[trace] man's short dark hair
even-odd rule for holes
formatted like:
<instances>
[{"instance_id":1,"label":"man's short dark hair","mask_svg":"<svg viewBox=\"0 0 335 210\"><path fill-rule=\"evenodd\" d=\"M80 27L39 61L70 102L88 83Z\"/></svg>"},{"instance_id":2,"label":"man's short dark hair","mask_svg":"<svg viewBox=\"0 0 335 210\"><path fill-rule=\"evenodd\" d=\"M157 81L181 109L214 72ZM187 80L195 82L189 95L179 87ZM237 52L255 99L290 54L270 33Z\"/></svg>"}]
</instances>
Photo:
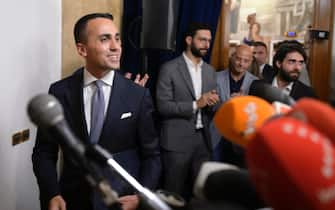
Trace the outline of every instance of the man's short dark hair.
<instances>
[{"instance_id":1,"label":"man's short dark hair","mask_svg":"<svg viewBox=\"0 0 335 210\"><path fill-rule=\"evenodd\" d=\"M279 69L276 64L277 62L278 61L282 63L288 53L296 52L300 54L304 59L305 63L307 59L307 55L301 43L297 44L296 42L286 42L280 44L273 58L273 63L272 63L274 70L278 72L279 70Z\"/></svg>"},{"instance_id":2,"label":"man's short dark hair","mask_svg":"<svg viewBox=\"0 0 335 210\"><path fill-rule=\"evenodd\" d=\"M263 42L259 41L255 41L251 43L251 46L258 47L264 47L267 51L267 45Z\"/></svg>"},{"instance_id":3,"label":"man's short dark hair","mask_svg":"<svg viewBox=\"0 0 335 210\"><path fill-rule=\"evenodd\" d=\"M190 24L187 30L184 35L183 44L183 49L186 49L187 44L186 43L185 39L187 38L185 37L191 36L193 39L195 35L198 30L207 30L211 31L211 27L208 24L204 23L194 22Z\"/></svg>"},{"instance_id":4,"label":"man's short dark hair","mask_svg":"<svg viewBox=\"0 0 335 210\"><path fill-rule=\"evenodd\" d=\"M88 14L80 18L76 23L74 27L74 35L75 43L85 43L87 38L86 29L87 24L90 20L98 18L104 18L109 19L113 21L113 15L109 13L90 13L92 14Z\"/></svg>"},{"instance_id":5,"label":"man's short dark hair","mask_svg":"<svg viewBox=\"0 0 335 210\"><path fill-rule=\"evenodd\" d=\"M291 40L284 40L280 42L278 42L278 47L279 47L284 44L285 45L292 45L290 44L294 45L298 45L303 48L304 46L302 43L297 40L293 39Z\"/></svg>"},{"instance_id":6,"label":"man's short dark hair","mask_svg":"<svg viewBox=\"0 0 335 210\"><path fill-rule=\"evenodd\" d=\"M192 23L191 23L188 28L185 34L185 39L188 36L194 37L194 36L198 30L207 30L211 31L211 27L207 24L203 23L196 22Z\"/></svg>"}]
</instances>

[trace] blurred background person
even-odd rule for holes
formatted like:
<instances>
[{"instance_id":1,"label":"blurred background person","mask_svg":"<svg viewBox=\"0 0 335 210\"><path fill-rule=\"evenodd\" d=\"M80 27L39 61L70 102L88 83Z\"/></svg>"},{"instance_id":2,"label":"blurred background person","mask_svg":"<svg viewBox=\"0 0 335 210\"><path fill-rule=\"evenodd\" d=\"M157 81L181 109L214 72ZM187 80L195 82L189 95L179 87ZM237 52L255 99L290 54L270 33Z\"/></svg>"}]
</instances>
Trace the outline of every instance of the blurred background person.
<instances>
[{"instance_id":1,"label":"blurred background person","mask_svg":"<svg viewBox=\"0 0 335 210\"><path fill-rule=\"evenodd\" d=\"M277 73L273 70L272 66L267 63L268 61L268 53L267 46L264 42L258 41L254 42L253 41L252 46L253 54L259 67L259 73L258 77L260 78L264 78L269 80L274 77L274 75Z\"/></svg>"}]
</instances>

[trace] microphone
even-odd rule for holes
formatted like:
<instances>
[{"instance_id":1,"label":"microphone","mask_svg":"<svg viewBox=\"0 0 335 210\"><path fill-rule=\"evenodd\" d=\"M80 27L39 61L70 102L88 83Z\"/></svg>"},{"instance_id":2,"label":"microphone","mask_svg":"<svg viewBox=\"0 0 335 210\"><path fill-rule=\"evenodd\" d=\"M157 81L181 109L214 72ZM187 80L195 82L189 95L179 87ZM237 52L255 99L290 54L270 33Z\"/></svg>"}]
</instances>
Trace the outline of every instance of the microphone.
<instances>
[{"instance_id":1,"label":"microphone","mask_svg":"<svg viewBox=\"0 0 335 210\"><path fill-rule=\"evenodd\" d=\"M325 103L315 99L309 98L303 98L298 100L291 111L287 113L287 115L293 117L309 124L313 126L319 130L319 131L325 135L333 142L335 141L335 110L329 105Z\"/></svg>"},{"instance_id":2,"label":"microphone","mask_svg":"<svg viewBox=\"0 0 335 210\"><path fill-rule=\"evenodd\" d=\"M116 193L110 194L111 188L106 187L106 182L97 172L97 164L105 166L107 165L136 190L141 201L151 209L160 210L170 210L170 208L154 194L149 190L145 188L139 183L113 159L111 154L100 146L98 145L85 145L74 136L65 119L62 106L54 96L46 94L42 94L34 97L28 104L28 114L33 122L57 138L60 142L60 144L64 145L65 151L72 155L74 162L78 164L86 170L90 176L88 179L89 183L95 187L100 191L105 202L109 201L110 203L106 203L107 206L114 206L114 204L118 204Z\"/></svg>"},{"instance_id":3,"label":"microphone","mask_svg":"<svg viewBox=\"0 0 335 210\"><path fill-rule=\"evenodd\" d=\"M206 162L202 164L202 165L198 175L195 182L194 189L194 194L198 199L214 202L224 201L226 202L238 204L251 209L263 208L265 206L263 202L259 197L249 178L248 172L233 165L223 163L215 162Z\"/></svg>"},{"instance_id":4,"label":"microphone","mask_svg":"<svg viewBox=\"0 0 335 210\"><path fill-rule=\"evenodd\" d=\"M262 98L271 103L275 101L278 101L286 104L291 105L295 104L295 100L290 96L286 94L281 90L280 89L273 86L264 82L258 81L254 81L251 85L249 91L249 95L257 96L261 98Z\"/></svg>"},{"instance_id":5,"label":"microphone","mask_svg":"<svg viewBox=\"0 0 335 210\"><path fill-rule=\"evenodd\" d=\"M72 132L67 123L64 117L63 113L63 109L61 105L57 99L53 96L48 94L41 94L36 96L31 99L28 105L27 111L30 118L32 122L46 131L50 135L59 141L64 151L71 155L71 161L83 168L87 174L86 178L87 178L88 183L100 193L104 202L109 208L114 209L122 209L118 201L117 202L118 197L117 193L112 190L107 180L104 179L100 173L99 175L97 166L85 157L85 153L86 149L83 143L78 140Z\"/></svg>"},{"instance_id":6,"label":"microphone","mask_svg":"<svg viewBox=\"0 0 335 210\"><path fill-rule=\"evenodd\" d=\"M148 189L144 187L133 177L124 169L113 159L111 154L99 145L96 144L92 146L87 148L87 150L86 155L101 165L105 166L106 165L110 166L111 169L115 171L118 175L135 189L140 199L147 208L154 210L170 210L171 208L165 203L155 194Z\"/></svg>"},{"instance_id":7,"label":"microphone","mask_svg":"<svg viewBox=\"0 0 335 210\"><path fill-rule=\"evenodd\" d=\"M245 147L252 138L255 133L256 129L262 126L265 121L275 114L275 110L273 106L263 99L253 96L240 96L232 98L220 106L214 117L213 121L216 128L222 136L235 143L243 147Z\"/></svg>"},{"instance_id":8,"label":"microphone","mask_svg":"<svg viewBox=\"0 0 335 210\"><path fill-rule=\"evenodd\" d=\"M276 115L277 114L278 115L282 115L288 113L291 109L292 111L292 107L288 105L278 101L274 101L273 103L272 101L272 106L274 107Z\"/></svg>"},{"instance_id":9,"label":"microphone","mask_svg":"<svg viewBox=\"0 0 335 210\"><path fill-rule=\"evenodd\" d=\"M257 131L252 141L251 140L246 149L246 155L250 176L257 189L266 203L278 210L294 209L315 210L324 210L335 209L335 152L333 146L328 138L310 125L290 117L282 117L270 121Z\"/></svg>"}]
</instances>

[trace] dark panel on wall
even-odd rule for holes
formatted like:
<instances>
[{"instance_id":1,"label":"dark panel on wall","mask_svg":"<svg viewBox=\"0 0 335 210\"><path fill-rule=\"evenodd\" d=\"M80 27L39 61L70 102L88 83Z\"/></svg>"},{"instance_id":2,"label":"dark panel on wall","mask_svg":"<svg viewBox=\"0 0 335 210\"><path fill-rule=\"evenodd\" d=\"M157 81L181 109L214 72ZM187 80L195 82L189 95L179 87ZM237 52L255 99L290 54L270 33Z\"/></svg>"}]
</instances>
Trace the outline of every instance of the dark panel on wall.
<instances>
[{"instance_id":1,"label":"dark panel on wall","mask_svg":"<svg viewBox=\"0 0 335 210\"><path fill-rule=\"evenodd\" d=\"M176 44L176 36L178 13L179 4L179 0L142 0L143 11L142 12L142 20L141 43L141 48L159 49L168 50L175 50Z\"/></svg>"}]
</instances>

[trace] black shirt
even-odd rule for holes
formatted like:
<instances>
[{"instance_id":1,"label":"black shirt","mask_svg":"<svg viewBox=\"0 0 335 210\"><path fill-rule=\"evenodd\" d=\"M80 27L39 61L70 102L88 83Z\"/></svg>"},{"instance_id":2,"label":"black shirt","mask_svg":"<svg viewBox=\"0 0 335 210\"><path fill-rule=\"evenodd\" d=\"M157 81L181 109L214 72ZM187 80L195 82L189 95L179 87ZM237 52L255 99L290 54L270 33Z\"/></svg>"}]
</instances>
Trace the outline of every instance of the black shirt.
<instances>
[{"instance_id":1,"label":"black shirt","mask_svg":"<svg viewBox=\"0 0 335 210\"><path fill-rule=\"evenodd\" d=\"M240 92L243 81L245 77L245 75L243 75L243 76L240 80L236 81L232 78L230 72L229 74L230 90L230 94L238 92Z\"/></svg>"}]
</instances>

